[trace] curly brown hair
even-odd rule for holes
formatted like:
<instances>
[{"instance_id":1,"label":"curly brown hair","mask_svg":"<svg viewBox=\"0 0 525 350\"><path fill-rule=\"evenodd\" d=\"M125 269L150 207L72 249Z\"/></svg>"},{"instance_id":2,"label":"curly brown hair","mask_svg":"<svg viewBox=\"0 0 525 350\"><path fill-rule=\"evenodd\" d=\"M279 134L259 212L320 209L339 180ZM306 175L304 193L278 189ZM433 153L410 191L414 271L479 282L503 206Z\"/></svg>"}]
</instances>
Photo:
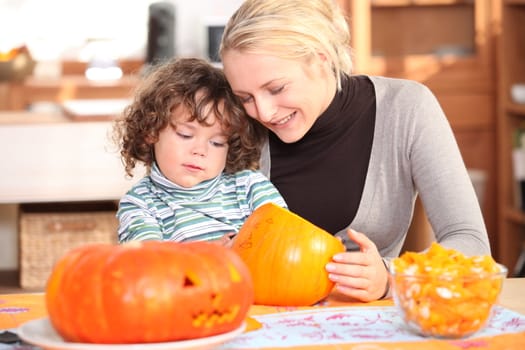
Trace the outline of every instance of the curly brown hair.
<instances>
[{"instance_id":1,"label":"curly brown hair","mask_svg":"<svg viewBox=\"0 0 525 350\"><path fill-rule=\"evenodd\" d=\"M174 109L182 104L191 116L190 121L197 120L200 124L209 125L205 120L212 113L221 125L228 138L229 146L225 169L228 174L247 169L258 169L260 155L265 133L264 127L248 117L237 97L232 91L221 69L213 66L207 60L196 58L174 58L161 64L154 66L136 89L132 103L126 107L121 117L114 121L114 140L118 145L127 176L132 176L132 172L138 162L143 163L149 172L154 161L154 145L158 140L159 132L168 126Z\"/></svg>"}]
</instances>

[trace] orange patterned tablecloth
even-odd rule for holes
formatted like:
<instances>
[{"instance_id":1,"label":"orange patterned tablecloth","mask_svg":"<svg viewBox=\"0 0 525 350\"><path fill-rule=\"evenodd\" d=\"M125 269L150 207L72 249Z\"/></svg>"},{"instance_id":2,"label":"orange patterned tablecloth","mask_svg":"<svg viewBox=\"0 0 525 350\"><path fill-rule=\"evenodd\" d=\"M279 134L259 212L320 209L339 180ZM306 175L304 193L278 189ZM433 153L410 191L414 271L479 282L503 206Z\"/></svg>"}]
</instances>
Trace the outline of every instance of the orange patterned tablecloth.
<instances>
[{"instance_id":1,"label":"orange patterned tablecloth","mask_svg":"<svg viewBox=\"0 0 525 350\"><path fill-rule=\"evenodd\" d=\"M330 343L326 343L327 328L331 326L315 321L317 317L335 319L339 327L343 324L343 318L359 314L367 315L370 309L370 314L380 318L392 310L392 300L387 300L364 304L343 302L337 295L332 295L325 303L312 307L289 308L254 305L250 311L250 315L263 323L263 329L243 334L238 341L226 345L223 349L245 349L254 348L277 349L301 349L305 350L320 349L351 349L358 350L395 349L422 350L427 349L434 350L452 350L525 349L525 316L501 307L502 311L507 313L501 323L501 334L486 336L475 336L470 338L458 340L419 339L407 341L377 341L380 337L363 338L358 342L346 342L344 338L332 333ZM47 316L44 295L40 293L29 294L12 294L0 295L0 329L14 329L25 322ZM301 335L305 337L305 342L291 345L286 342L293 337L282 336L279 343L268 341L261 345L257 340L263 338L270 340L276 336L269 333L277 329L273 326L285 323L287 327L308 327L320 331ZM374 334L374 322L369 322L368 331L362 334ZM316 340L316 336L325 337L323 341ZM506 333L510 328L514 331ZM388 321L386 316L383 323Z\"/></svg>"},{"instance_id":2,"label":"orange patterned tablecloth","mask_svg":"<svg viewBox=\"0 0 525 350\"><path fill-rule=\"evenodd\" d=\"M26 293L24 294L8 294L0 295L0 329L8 329L15 328L28 321L48 316L45 306L45 299L43 293Z\"/></svg>"}]
</instances>

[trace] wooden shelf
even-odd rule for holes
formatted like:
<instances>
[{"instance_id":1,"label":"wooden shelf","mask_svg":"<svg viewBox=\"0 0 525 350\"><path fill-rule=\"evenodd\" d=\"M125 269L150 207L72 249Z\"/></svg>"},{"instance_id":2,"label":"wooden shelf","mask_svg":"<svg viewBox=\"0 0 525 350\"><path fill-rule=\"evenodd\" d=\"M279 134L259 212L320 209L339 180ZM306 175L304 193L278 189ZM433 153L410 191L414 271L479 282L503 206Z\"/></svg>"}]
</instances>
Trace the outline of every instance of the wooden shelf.
<instances>
[{"instance_id":1,"label":"wooden shelf","mask_svg":"<svg viewBox=\"0 0 525 350\"><path fill-rule=\"evenodd\" d=\"M525 105L514 103L510 97L511 85L525 81L525 46L520 44L525 41L525 0L503 0L497 2L497 12L500 16L496 20L496 24L499 29L497 33L498 85L498 116L497 120L498 134L498 178L500 188L498 192L498 241L497 252L501 262L513 271L525 240L525 213L513 204L518 202L519 196L516 190L516 181L512 154L515 128L522 127L525 121Z\"/></svg>"},{"instance_id":2,"label":"wooden shelf","mask_svg":"<svg viewBox=\"0 0 525 350\"><path fill-rule=\"evenodd\" d=\"M494 94L495 92L493 73L492 68L487 65L480 62L478 57L472 56L439 56L428 54L426 55L408 55L401 57L382 57L372 56L367 63L367 73L373 75L382 75L410 79L420 81L426 83L436 94L441 90L469 93Z\"/></svg>"},{"instance_id":3,"label":"wooden shelf","mask_svg":"<svg viewBox=\"0 0 525 350\"><path fill-rule=\"evenodd\" d=\"M136 59L122 59L117 61L118 66L122 69L124 75L139 75L144 67L144 60ZM87 62L67 60L63 60L61 66L61 71L63 75L82 75L85 71L88 66Z\"/></svg>"},{"instance_id":4,"label":"wooden shelf","mask_svg":"<svg viewBox=\"0 0 525 350\"><path fill-rule=\"evenodd\" d=\"M506 5L525 5L525 0L503 0L503 3Z\"/></svg>"},{"instance_id":5,"label":"wooden shelf","mask_svg":"<svg viewBox=\"0 0 525 350\"><path fill-rule=\"evenodd\" d=\"M421 6L417 5L397 6L375 6L371 8L371 47L372 55L390 57L410 55L422 55L433 54L438 57L444 54L452 54L457 56L476 55L476 38L475 34L476 8L474 3L454 2L450 4L437 6Z\"/></svg>"},{"instance_id":6,"label":"wooden shelf","mask_svg":"<svg viewBox=\"0 0 525 350\"><path fill-rule=\"evenodd\" d=\"M523 225L525 225L525 212L519 209L511 207L509 207L505 209L505 214L506 219L516 224Z\"/></svg>"},{"instance_id":7,"label":"wooden shelf","mask_svg":"<svg viewBox=\"0 0 525 350\"><path fill-rule=\"evenodd\" d=\"M67 75L56 79L28 77L25 81L18 83L10 83L8 87L4 89L7 96L3 105L0 109L7 110L25 110L32 104L38 102L48 102L61 103L68 100L85 99L123 99L131 97L133 91L140 77L137 75L124 75L121 79L105 81L90 81L82 75Z\"/></svg>"},{"instance_id":8,"label":"wooden shelf","mask_svg":"<svg viewBox=\"0 0 525 350\"><path fill-rule=\"evenodd\" d=\"M491 22L491 5L485 0L456 1L446 0L375 1L371 0L339 0L347 11L354 51L354 72L359 73L389 76L416 80L426 83L431 89L469 93L475 92L495 98L494 52Z\"/></svg>"},{"instance_id":9,"label":"wooden shelf","mask_svg":"<svg viewBox=\"0 0 525 350\"><path fill-rule=\"evenodd\" d=\"M84 74L88 66L88 62L66 60L61 62L61 77L45 77L29 76L24 81L16 82L0 82L0 110L14 111L19 110L25 110L32 104L36 102L52 102L61 103L68 100L89 99L124 99L130 97L143 71L144 61L137 59L125 59L117 61L124 75L121 79L96 81L88 80Z\"/></svg>"},{"instance_id":10,"label":"wooden shelf","mask_svg":"<svg viewBox=\"0 0 525 350\"><path fill-rule=\"evenodd\" d=\"M525 105L523 104L519 104L512 102L508 102L506 105L505 109L507 113L517 115L522 117L525 118Z\"/></svg>"}]
</instances>

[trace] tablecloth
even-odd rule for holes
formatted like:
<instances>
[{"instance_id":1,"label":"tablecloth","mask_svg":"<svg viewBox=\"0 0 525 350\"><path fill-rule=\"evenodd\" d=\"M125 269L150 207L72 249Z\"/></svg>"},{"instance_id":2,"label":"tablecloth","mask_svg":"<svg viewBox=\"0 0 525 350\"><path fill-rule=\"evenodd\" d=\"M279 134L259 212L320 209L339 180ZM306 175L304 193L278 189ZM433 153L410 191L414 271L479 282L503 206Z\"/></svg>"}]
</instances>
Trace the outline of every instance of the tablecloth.
<instances>
[{"instance_id":1,"label":"tablecloth","mask_svg":"<svg viewBox=\"0 0 525 350\"><path fill-rule=\"evenodd\" d=\"M324 302L312 307L281 307L253 305L249 314L264 325L261 329L244 333L221 347L225 350L246 349L346 349L361 350L392 349L428 349L432 350L491 349L525 349L525 316L500 306L496 306L494 315L485 329L468 338L452 340L431 339L419 336L406 329L398 313L391 300L386 300L369 303L349 303L343 301L335 295ZM25 322L46 316L44 294L29 294L0 295L0 329L10 329L16 332L16 328ZM0 349L16 349L5 347L0 345Z\"/></svg>"}]
</instances>

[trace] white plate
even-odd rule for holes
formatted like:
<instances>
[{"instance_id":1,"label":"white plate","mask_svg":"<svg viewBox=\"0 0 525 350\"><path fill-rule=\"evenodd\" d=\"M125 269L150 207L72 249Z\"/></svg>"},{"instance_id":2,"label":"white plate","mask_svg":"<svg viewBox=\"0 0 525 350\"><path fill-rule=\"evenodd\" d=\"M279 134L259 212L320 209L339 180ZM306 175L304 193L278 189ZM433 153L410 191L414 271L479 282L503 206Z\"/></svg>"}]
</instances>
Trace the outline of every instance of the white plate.
<instances>
[{"instance_id":1,"label":"white plate","mask_svg":"<svg viewBox=\"0 0 525 350\"><path fill-rule=\"evenodd\" d=\"M176 350L183 349L202 350L211 349L220 345L234 338L243 332L245 328L245 323L233 331L213 336L202 338L172 342L133 344L97 344L68 342L62 339L53 328L48 318L43 318L27 322L20 326L17 332L18 336L26 342L40 347L46 350L140 350Z\"/></svg>"}]
</instances>

